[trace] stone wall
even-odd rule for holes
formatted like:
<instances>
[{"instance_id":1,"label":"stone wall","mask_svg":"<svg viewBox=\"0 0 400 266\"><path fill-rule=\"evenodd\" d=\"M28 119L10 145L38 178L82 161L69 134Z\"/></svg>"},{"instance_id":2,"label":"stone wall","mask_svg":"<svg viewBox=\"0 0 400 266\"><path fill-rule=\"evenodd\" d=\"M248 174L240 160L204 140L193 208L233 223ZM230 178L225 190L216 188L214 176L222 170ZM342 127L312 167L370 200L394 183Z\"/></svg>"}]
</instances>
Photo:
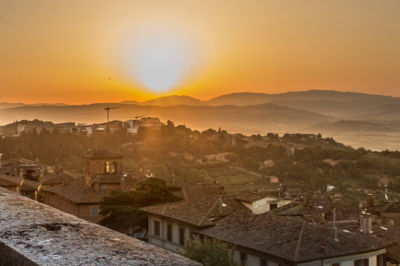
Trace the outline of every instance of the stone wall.
<instances>
[{"instance_id":1,"label":"stone wall","mask_svg":"<svg viewBox=\"0 0 400 266\"><path fill-rule=\"evenodd\" d=\"M86 221L48 206L21 196L0 187L0 265L122 265L199 265L199 264L183 257L106 228Z\"/></svg>"}]
</instances>

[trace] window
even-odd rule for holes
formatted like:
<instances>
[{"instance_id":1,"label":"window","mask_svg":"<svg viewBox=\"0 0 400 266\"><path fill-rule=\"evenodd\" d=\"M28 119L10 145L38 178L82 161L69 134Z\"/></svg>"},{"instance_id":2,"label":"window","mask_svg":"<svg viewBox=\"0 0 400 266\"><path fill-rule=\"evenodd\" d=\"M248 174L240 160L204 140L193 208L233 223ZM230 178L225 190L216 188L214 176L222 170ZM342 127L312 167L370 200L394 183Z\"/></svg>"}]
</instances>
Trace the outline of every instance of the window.
<instances>
[{"instance_id":1,"label":"window","mask_svg":"<svg viewBox=\"0 0 400 266\"><path fill-rule=\"evenodd\" d=\"M240 265L246 265L247 261L247 254L241 252L240 255Z\"/></svg>"},{"instance_id":2,"label":"window","mask_svg":"<svg viewBox=\"0 0 400 266\"><path fill-rule=\"evenodd\" d=\"M158 221L154 221L154 235L156 236L160 236L160 222Z\"/></svg>"},{"instance_id":3,"label":"window","mask_svg":"<svg viewBox=\"0 0 400 266\"><path fill-rule=\"evenodd\" d=\"M112 162L111 173L117 173L117 169L118 167L116 162Z\"/></svg>"},{"instance_id":4,"label":"window","mask_svg":"<svg viewBox=\"0 0 400 266\"><path fill-rule=\"evenodd\" d=\"M354 262L354 266L368 266L369 264L369 259L367 258L365 259L355 260Z\"/></svg>"},{"instance_id":5,"label":"window","mask_svg":"<svg viewBox=\"0 0 400 266\"><path fill-rule=\"evenodd\" d=\"M90 212L91 216L97 216L98 214L98 206L91 206L90 208Z\"/></svg>"},{"instance_id":6,"label":"window","mask_svg":"<svg viewBox=\"0 0 400 266\"><path fill-rule=\"evenodd\" d=\"M172 226L173 225L169 224L167 226L167 240L171 242L172 242L172 238L173 232Z\"/></svg>"},{"instance_id":7,"label":"window","mask_svg":"<svg viewBox=\"0 0 400 266\"><path fill-rule=\"evenodd\" d=\"M186 244L185 243L185 229L181 227L179 229L179 243L182 245Z\"/></svg>"},{"instance_id":8,"label":"window","mask_svg":"<svg viewBox=\"0 0 400 266\"><path fill-rule=\"evenodd\" d=\"M270 206L270 210L278 208L277 207L277 203L271 203Z\"/></svg>"},{"instance_id":9,"label":"window","mask_svg":"<svg viewBox=\"0 0 400 266\"><path fill-rule=\"evenodd\" d=\"M260 259L260 266L267 266L267 261L264 259Z\"/></svg>"},{"instance_id":10,"label":"window","mask_svg":"<svg viewBox=\"0 0 400 266\"><path fill-rule=\"evenodd\" d=\"M107 161L105 162L104 163L104 173L106 174L110 173L110 163L111 162Z\"/></svg>"}]
</instances>

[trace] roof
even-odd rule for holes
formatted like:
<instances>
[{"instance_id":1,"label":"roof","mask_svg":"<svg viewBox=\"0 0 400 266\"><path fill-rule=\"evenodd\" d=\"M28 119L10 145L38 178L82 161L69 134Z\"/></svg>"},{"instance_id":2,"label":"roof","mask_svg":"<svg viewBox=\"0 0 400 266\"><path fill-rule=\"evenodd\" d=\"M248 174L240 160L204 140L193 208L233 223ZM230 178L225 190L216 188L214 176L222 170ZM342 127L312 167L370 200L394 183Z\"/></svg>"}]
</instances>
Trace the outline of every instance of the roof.
<instances>
[{"instance_id":1,"label":"roof","mask_svg":"<svg viewBox=\"0 0 400 266\"><path fill-rule=\"evenodd\" d=\"M40 185L40 182L24 179L20 189L22 191L33 191L37 190Z\"/></svg>"},{"instance_id":2,"label":"roof","mask_svg":"<svg viewBox=\"0 0 400 266\"><path fill-rule=\"evenodd\" d=\"M97 204L101 202L104 197L109 195L110 192L105 191L101 191L100 190L98 194L85 184L83 180L77 180L65 185L59 185L52 187L45 188L42 190L56 194L77 204Z\"/></svg>"},{"instance_id":3,"label":"roof","mask_svg":"<svg viewBox=\"0 0 400 266\"><path fill-rule=\"evenodd\" d=\"M375 234L379 237L388 241L396 242L395 243L395 245L393 245L387 248L387 252L386 256L391 259L395 261L397 262L395 263L400 263L400 227L389 227L391 228L386 227L374 226L373 229L374 234ZM386 230L382 229L385 228Z\"/></svg>"},{"instance_id":4,"label":"roof","mask_svg":"<svg viewBox=\"0 0 400 266\"><path fill-rule=\"evenodd\" d=\"M396 213L400 213L400 202L396 201L392 201L390 202L384 202L382 203L368 208L368 212L373 213L377 213L375 214L382 213L391 213L395 212Z\"/></svg>"},{"instance_id":5,"label":"roof","mask_svg":"<svg viewBox=\"0 0 400 266\"><path fill-rule=\"evenodd\" d=\"M23 180L22 178L16 176L12 176L1 174L0 175L0 186L6 187L13 186L17 186L21 185L21 184Z\"/></svg>"},{"instance_id":6,"label":"roof","mask_svg":"<svg viewBox=\"0 0 400 266\"><path fill-rule=\"evenodd\" d=\"M10 159L2 163L3 166L8 165L19 165L30 166L39 167L38 163L34 162L34 161L23 158L13 158L15 159Z\"/></svg>"},{"instance_id":7,"label":"roof","mask_svg":"<svg viewBox=\"0 0 400 266\"><path fill-rule=\"evenodd\" d=\"M219 185L197 185L193 186L187 186L182 188L183 200L178 202L149 206L142 208L142 210L148 213L165 217L184 222L192 225L198 227L210 226L214 224L212 220L217 217L221 217L227 215L234 210L233 205L238 205L239 203L224 194L223 188Z\"/></svg>"},{"instance_id":8,"label":"roof","mask_svg":"<svg viewBox=\"0 0 400 266\"><path fill-rule=\"evenodd\" d=\"M249 191L243 191L239 193L234 197L238 200L251 203L265 198L268 197L276 198L277 200L277 197L271 195L266 193Z\"/></svg>"},{"instance_id":9,"label":"roof","mask_svg":"<svg viewBox=\"0 0 400 266\"><path fill-rule=\"evenodd\" d=\"M86 159L119 159L123 158L123 156L119 154L115 153L105 150L97 150L93 152L92 152L85 156Z\"/></svg>"},{"instance_id":10,"label":"roof","mask_svg":"<svg viewBox=\"0 0 400 266\"><path fill-rule=\"evenodd\" d=\"M220 193L212 195L191 198L187 194L183 201L152 206L142 208L145 212L183 222L193 226L195 231L200 234L227 242L231 244L269 255L292 263L296 263L369 252L382 249L388 246L387 242L373 236L363 235L338 230L339 243L333 239L334 231L332 227L310 223L300 218L293 218L276 216L274 211L259 215L254 214L234 197ZM188 189L183 189L185 195ZM199 192L203 189L197 189L198 194Z\"/></svg>"},{"instance_id":11,"label":"roof","mask_svg":"<svg viewBox=\"0 0 400 266\"><path fill-rule=\"evenodd\" d=\"M0 187L0 242L4 251L0 260L10 264L27 265L200 265L200 264L176 254L120 233L84 220L51 207L9 191ZM12 261L8 260L12 257Z\"/></svg>"},{"instance_id":12,"label":"roof","mask_svg":"<svg viewBox=\"0 0 400 266\"><path fill-rule=\"evenodd\" d=\"M338 242L333 240L334 232L332 227L309 223L301 219L290 218L277 216L271 214L253 215L248 211L242 210L238 210L216 221L215 225L198 231L200 234L219 239L228 242L237 246L245 247L256 251L278 257L287 261L296 263L328 258L369 252L381 249L388 246L387 242L372 236L349 233L338 229Z\"/></svg>"},{"instance_id":13,"label":"roof","mask_svg":"<svg viewBox=\"0 0 400 266\"><path fill-rule=\"evenodd\" d=\"M58 173L60 174L54 175L48 176L48 177L44 179L41 183L43 185L53 185L64 184L68 183L72 181L72 179L70 176L63 173Z\"/></svg>"}]
</instances>

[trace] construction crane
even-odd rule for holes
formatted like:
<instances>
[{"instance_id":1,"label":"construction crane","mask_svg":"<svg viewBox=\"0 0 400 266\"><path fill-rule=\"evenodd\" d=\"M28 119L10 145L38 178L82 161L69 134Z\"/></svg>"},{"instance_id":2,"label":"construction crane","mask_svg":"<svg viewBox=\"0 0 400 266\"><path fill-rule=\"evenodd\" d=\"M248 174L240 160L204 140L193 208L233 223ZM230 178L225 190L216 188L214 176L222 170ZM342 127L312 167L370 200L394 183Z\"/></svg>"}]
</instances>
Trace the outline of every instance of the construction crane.
<instances>
[{"instance_id":1,"label":"construction crane","mask_svg":"<svg viewBox=\"0 0 400 266\"><path fill-rule=\"evenodd\" d=\"M120 107L111 107L107 106L104 108L107 113L107 122L109 122L109 114L110 110L114 109L118 109Z\"/></svg>"}]
</instances>

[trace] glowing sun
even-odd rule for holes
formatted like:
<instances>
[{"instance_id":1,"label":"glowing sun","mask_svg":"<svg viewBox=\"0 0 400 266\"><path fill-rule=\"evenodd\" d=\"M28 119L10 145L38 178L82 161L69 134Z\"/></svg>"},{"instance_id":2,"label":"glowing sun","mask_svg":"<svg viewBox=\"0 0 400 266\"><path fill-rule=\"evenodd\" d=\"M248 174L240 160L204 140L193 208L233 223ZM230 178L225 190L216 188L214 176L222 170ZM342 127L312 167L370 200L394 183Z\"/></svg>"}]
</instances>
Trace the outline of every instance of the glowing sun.
<instances>
[{"instance_id":1,"label":"glowing sun","mask_svg":"<svg viewBox=\"0 0 400 266\"><path fill-rule=\"evenodd\" d=\"M189 71L191 71L196 64L196 57L194 53L193 48L189 43L182 38L169 34L156 34L146 34L143 36L135 38L129 46L127 62L129 70L136 80L140 82L144 86L151 91L160 93L171 89L186 77Z\"/></svg>"}]
</instances>

